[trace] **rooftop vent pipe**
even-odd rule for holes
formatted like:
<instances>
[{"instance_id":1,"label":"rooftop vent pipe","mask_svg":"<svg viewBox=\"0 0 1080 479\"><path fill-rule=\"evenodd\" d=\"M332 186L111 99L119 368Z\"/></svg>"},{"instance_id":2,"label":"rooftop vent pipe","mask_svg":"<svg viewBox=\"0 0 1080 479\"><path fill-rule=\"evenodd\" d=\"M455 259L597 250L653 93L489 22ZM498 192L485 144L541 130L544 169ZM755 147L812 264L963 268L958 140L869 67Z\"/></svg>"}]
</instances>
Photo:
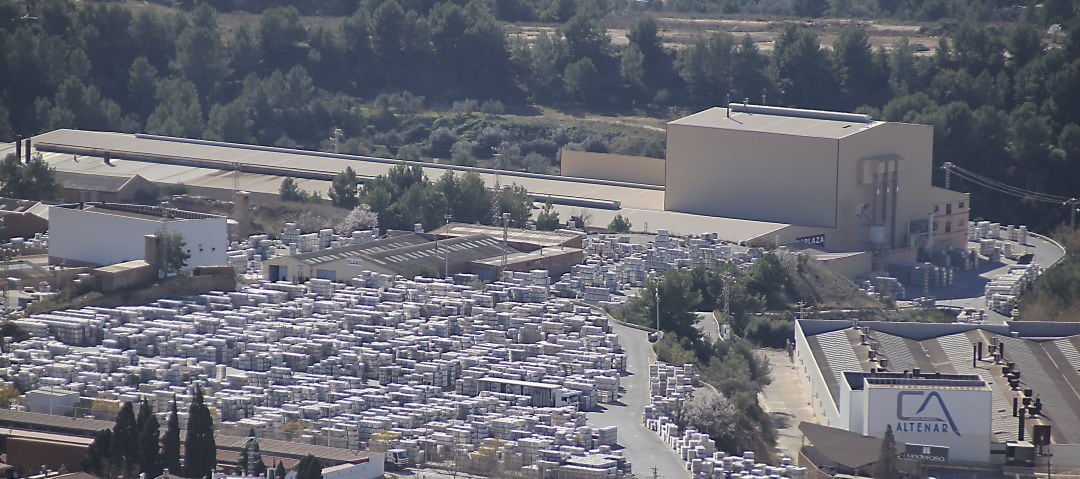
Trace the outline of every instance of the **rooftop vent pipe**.
<instances>
[{"instance_id":1,"label":"rooftop vent pipe","mask_svg":"<svg viewBox=\"0 0 1080 479\"><path fill-rule=\"evenodd\" d=\"M800 109L783 107L759 105L749 105L747 97L742 104L734 103L729 103L729 109L738 112L792 117L868 124L873 121L871 115L816 110Z\"/></svg>"}]
</instances>

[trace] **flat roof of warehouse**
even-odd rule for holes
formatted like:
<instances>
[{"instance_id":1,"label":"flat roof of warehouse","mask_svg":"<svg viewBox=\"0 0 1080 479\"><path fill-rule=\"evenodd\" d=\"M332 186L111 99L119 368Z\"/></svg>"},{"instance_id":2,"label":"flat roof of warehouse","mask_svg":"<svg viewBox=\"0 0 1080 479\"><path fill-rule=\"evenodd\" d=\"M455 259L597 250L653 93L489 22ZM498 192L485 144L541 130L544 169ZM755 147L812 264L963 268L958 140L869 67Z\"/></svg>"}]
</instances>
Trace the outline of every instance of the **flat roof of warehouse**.
<instances>
[{"instance_id":1,"label":"flat roof of warehouse","mask_svg":"<svg viewBox=\"0 0 1080 479\"><path fill-rule=\"evenodd\" d=\"M715 107L669 122L669 125L679 125L774 134L832 139L839 139L882 124L884 122L856 120L859 115L820 111L750 105L750 111L737 111L743 107L733 103L730 111L725 107Z\"/></svg>"},{"instance_id":2,"label":"flat roof of warehouse","mask_svg":"<svg viewBox=\"0 0 1080 479\"><path fill-rule=\"evenodd\" d=\"M590 216L589 226L604 226L609 224L616 214L620 214L631 221L635 232L644 228L653 233L659 229L667 229L671 235L697 235L709 232L715 232L721 240L737 243L749 241L775 234L793 225L733 218L709 216L671 211L641 208L629 208L625 207L619 210L587 209ZM567 220L572 215L578 215L584 208L561 205L554 205L554 210L559 213L561 220Z\"/></svg>"},{"instance_id":3,"label":"flat roof of warehouse","mask_svg":"<svg viewBox=\"0 0 1080 479\"><path fill-rule=\"evenodd\" d=\"M1023 388L1031 388L1043 398L1045 417L1053 421L1054 443L1080 443L1080 327L1080 323L1012 322L1007 325L900 323L861 321L859 325L869 328L868 342L877 345L877 355L887 360L887 370L895 372L919 369L922 376L945 375L979 375L992 390L992 427L994 440L1000 442L1017 439L1015 420L1011 415L1011 400L1013 393L1001 373L1001 368L988 361L972 364L973 347L980 344L1004 343L1006 360L1017 364ZM814 320L797 320L798 326L803 332L835 403L839 401L839 388L847 371L867 372L873 364L867 359L870 346L861 344L861 332L846 321Z\"/></svg>"},{"instance_id":4,"label":"flat roof of warehouse","mask_svg":"<svg viewBox=\"0 0 1080 479\"><path fill-rule=\"evenodd\" d=\"M311 151L214 142L123 133L62 129L38 135L34 140L38 147L49 151L66 147L74 147L119 153L124 152L173 158L194 159L218 163L224 166L236 163L257 167L290 168L333 174L350 167L361 177L373 177L387 173L393 166L401 162L397 160ZM663 204L663 188L651 185L641 185L611 181L543 175L522 172L500 171L501 184L518 184L535 194L614 201L618 201L625 206L649 207ZM460 166L417 163L424 167L430 177L438 177L445 171L464 171ZM164 182L152 170L168 165L146 162L136 162L148 166L145 170L129 172L139 174L151 181ZM475 169L488 185L495 184L494 169ZM118 165L132 162L128 160L113 159L111 163ZM112 170L108 165L98 165L98 169ZM67 164L66 171L80 171ZM178 178L175 183L185 183ZM227 176L231 172L221 171Z\"/></svg>"}]
</instances>

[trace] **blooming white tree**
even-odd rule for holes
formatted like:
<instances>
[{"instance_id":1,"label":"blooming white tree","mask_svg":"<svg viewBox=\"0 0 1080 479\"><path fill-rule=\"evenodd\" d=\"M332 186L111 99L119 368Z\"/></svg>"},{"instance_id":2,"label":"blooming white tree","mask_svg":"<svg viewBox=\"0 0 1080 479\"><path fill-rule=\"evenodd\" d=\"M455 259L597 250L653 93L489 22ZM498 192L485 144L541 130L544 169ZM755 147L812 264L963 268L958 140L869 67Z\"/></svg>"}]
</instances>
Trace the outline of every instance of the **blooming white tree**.
<instances>
[{"instance_id":1,"label":"blooming white tree","mask_svg":"<svg viewBox=\"0 0 1080 479\"><path fill-rule=\"evenodd\" d=\"M368 205L364 204L360 204L353 209L335 228L337 233L343 235L351 234L354 231L374 228L378 223L378 214L370 209Z\"/></svg>"}]
</instances>

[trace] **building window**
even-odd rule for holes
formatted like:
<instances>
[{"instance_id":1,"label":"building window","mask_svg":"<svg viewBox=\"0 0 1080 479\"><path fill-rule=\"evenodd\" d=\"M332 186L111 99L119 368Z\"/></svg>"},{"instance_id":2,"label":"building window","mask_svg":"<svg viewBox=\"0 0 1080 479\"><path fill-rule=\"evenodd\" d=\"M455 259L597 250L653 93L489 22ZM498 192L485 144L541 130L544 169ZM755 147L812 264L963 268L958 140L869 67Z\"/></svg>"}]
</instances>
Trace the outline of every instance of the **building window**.
<instances>
[{"instance_id":1,"label":"building window","mask_svg":"<svg viewBox=\"0 0 1080 479\"><path fill-rule=\"evenodd\" d=\"M960 209L964 209L965 207L965 202L962 201L958 203L958 208Z\"/></svg>"},{"instance_id":2,"label":"building window","mask_svg":"<svg viewBox=\"0 0 1080 479\"><path fill-rule=\"evenodd\" d=\"M951 203L947 203L946 206L946 214L952 214L952 205Z\"/></svg>"},{"instance_id":3,"label":"building window","mask_svg":"<svg viewBox=\"0 0 1080 479\"><path fill-rule=\"evenodd\" d=\"M951 222L946 222L945 225L945 232L947 233L951 232Z\"/></svg>"}]
</instances>

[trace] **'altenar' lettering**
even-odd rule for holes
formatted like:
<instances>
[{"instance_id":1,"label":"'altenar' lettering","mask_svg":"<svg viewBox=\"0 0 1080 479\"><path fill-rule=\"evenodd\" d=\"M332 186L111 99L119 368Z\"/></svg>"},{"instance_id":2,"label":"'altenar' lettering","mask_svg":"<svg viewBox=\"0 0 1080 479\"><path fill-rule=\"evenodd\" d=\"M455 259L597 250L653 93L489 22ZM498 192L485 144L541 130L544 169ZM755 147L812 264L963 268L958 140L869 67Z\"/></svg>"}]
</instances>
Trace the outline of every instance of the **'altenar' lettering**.
<instances>
[{"instance_id":1,"label":"'altenar' lettering","mask_svg":"<svg viewBox=\"0 0 1080 479\"><path fill-rule=\"evenodd\" d=\"M895 430L898 432L915 432L938 433L949 433L949 427L947 423L930 422L899 421L896 425Z\"/></svg>"}]
</instances>

